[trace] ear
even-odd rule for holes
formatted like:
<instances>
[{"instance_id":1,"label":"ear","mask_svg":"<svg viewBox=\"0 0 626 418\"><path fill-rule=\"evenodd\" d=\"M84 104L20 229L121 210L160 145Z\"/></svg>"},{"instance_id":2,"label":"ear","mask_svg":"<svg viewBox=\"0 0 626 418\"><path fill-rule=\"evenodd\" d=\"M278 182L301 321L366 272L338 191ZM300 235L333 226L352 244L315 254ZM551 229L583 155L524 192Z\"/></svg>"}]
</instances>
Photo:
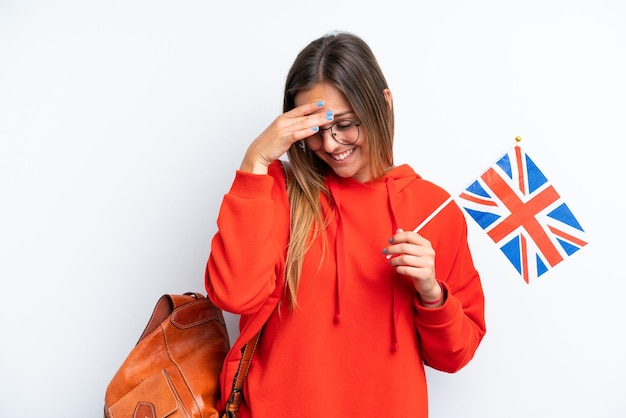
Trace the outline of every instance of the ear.
<instances>
[{"instance_id":1,"label":"ear","mask_svg":"<svg viewBox=\"0 0 626 418\"><path fill-rule=\"evenodd\" d=\"M384 91L385 100L386 100L389 107L389 111L393 109L393 103L391 91L387 88L385 88Z\"/></svg>"}]
</instances>

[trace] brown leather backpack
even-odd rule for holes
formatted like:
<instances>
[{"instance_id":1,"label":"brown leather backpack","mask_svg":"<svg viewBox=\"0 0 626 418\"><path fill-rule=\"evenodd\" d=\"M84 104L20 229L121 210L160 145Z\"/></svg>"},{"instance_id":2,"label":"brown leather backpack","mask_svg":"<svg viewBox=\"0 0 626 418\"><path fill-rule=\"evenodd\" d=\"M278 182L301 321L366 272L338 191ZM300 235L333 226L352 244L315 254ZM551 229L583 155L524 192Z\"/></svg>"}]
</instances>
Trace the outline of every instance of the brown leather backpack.
<instances>
[{"instance_id":1,"label":"brown leather backpack","mask_svg":"<svg viewBox=\"0 0 626 418\"><path fill-rule=\"evenodd\" d=\"M107 387L105 398L104 417L109 418L154 418L159 417L220 418L216 405L220 395L219 377L225 356L230 348L230 344L222 311L203 295L196 293L186 293L181 295L167 294L160 298L146 327L138 342L129 354Z\"/></svg>"}]
</instances>

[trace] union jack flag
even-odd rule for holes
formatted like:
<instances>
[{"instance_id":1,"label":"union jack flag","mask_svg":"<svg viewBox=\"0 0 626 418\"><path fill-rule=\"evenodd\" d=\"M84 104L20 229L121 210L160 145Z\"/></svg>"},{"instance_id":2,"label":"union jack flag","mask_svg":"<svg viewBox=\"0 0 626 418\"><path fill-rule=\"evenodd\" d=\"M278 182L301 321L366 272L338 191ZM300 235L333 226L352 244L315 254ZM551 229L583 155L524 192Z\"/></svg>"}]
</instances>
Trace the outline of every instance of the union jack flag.
<instances>
[{"instance_id":1,"label":"union jack flag","mask_svg":"<svg viewBox=\"0 0 626 418\"><path fill-rule=\"evenodd\" d=\"M477 223L499 247L527 283L532 279L539 277L587 244L584 238L585 232L569 208L541 171L524 151L516 145L465 189L459 195L461 206Z\"/></svg>"}]
</instances>

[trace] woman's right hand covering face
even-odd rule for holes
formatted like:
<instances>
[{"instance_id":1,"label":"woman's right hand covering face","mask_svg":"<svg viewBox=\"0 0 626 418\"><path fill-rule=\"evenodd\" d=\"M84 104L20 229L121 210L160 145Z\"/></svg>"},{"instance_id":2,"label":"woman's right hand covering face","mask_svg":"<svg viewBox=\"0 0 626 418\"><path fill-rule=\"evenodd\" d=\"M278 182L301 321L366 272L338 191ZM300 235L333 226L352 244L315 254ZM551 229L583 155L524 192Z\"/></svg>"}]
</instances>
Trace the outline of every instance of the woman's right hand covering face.
<instances>
[{"instance_id":1,"label":"woman's right hand covering face","mask_svg":"<svg viewBox=\"0 0 626 418\"><path fill-rule=\"evenodd\" d=\"M241 165L241 170L257 174L267 174L267 168L271 162L283 155L293 144L318 132L319 126L329 123L324 103L320 100L302 105L280 115L252 142L248 149Z\"/></svg>"}]
</instances>

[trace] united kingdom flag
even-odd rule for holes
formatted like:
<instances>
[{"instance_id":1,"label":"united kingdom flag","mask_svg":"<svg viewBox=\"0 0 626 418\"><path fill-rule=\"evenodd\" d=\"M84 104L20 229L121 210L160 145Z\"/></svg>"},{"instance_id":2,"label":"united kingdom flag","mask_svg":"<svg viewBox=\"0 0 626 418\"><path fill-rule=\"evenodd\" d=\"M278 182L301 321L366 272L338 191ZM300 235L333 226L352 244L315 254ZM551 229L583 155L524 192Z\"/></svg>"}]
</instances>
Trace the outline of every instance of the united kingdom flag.
<instances>
[{"instance_id":1,"label":"united kingdom flag","mask_svg":"<svg viewBox=\"0 0 626 418\"><path fill-rule=\"evenodd\" d=\"M539 277L587 244L584 238L585 232L569 208L544 175L520 146L516 145L478 178L459 195L461 205L465 210L500 248L526 282Z\"/></svg>"}]
</instances>

